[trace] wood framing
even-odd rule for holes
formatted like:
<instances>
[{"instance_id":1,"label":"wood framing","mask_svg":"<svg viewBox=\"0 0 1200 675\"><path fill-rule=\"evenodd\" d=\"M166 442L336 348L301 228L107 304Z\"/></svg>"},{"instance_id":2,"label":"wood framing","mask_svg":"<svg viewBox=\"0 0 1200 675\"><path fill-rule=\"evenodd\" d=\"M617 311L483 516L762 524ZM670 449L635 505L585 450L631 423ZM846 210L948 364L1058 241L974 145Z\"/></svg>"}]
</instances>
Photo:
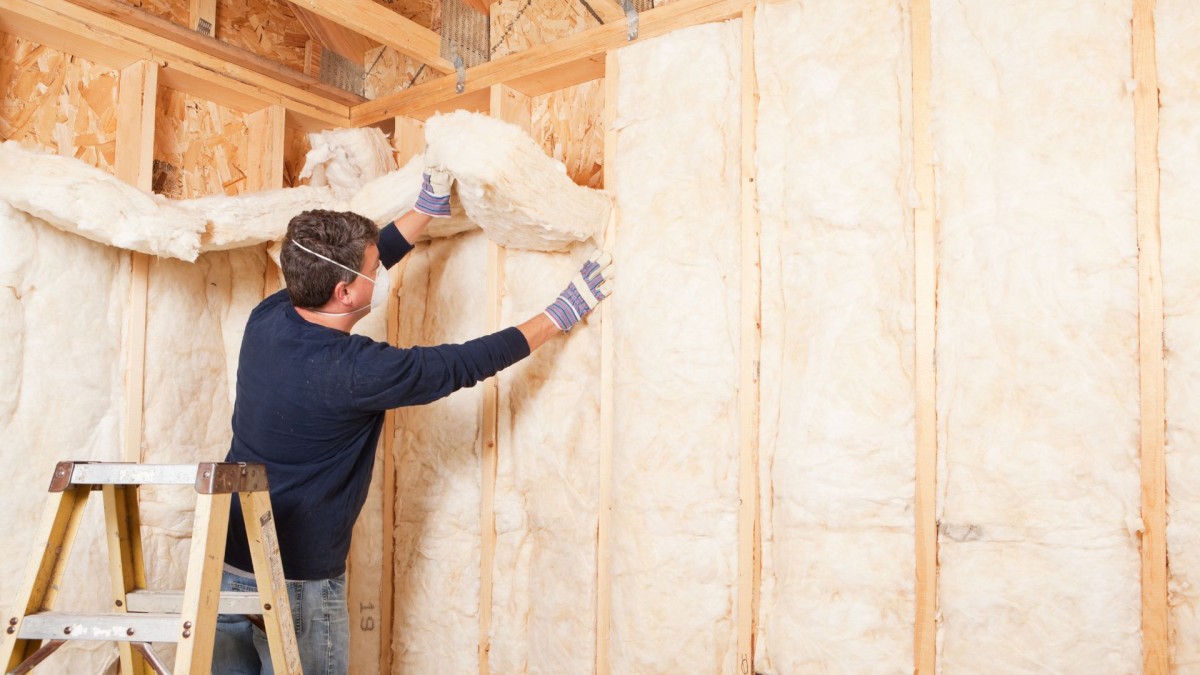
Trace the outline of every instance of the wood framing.
<instances>
[{"instance_id":1,"label":"wood framing","mask_svg":"<svg viewBox=\"0 0 1200 675\"><path fill-rule=\"evenodd\" d=\"M739 525L737 601L736 618L738 652L738 673L754 673L754 644L761 560L759 529L758 465L760 404L759 371L761 344L761 283L760 228L757 207L756 171L756 138L758 97L755 64L755 8L749 8L742 14L741 166L741 195L740 336L738 404L739 414Z\"/></svg>"},{"instance_id":2,"label":"wood framing","mask_svg":"<svg viewBox=\"0 0 1200 675\"><path fill-rule=\"evenodd\" d=\"M247 189L252 191L282 188L284 179L285 111L281 105L270 105L245 117L249 135L249 163L247 169Z\"/></svg>"},{"instance_id":3,"label":"wood framing","mask_svg":"<svg viewBox=\"0 0 1200 675\"><path fill-rule=\"evenodd\" d=\"M478 94L497 84L505 84L529 96L540 95L603 77L605 70L605 53L627 43L625 22L613 22L471 68L466 71L463 94L456 94L457 75L448 75L405 90L400 93L355 106L352 110L352 126L372 125L388 118L402 115L424 118L437 111L459 108L475 109L479 104ZM678 0L664 6L641 13L639 20L639 39L647 39L689 26L732 18L740 15L745 8L753 5L753 0Z\"/></svg>"},{"instance_id":4,"label":"wood framing","mask_svg":"<svg viewBox=\"0 0 1200 675\"><path fill-rule=\"evenodd\" d=\"M380 590L380 642L379 673L391 673L391 647L393 638L394 616L395 544L395 524L396 476L395 460L396 410L386 412L383 445L383 457L382 568ZM423 123L409 118L396 118L393 144L398 164L403 165L413 157L422 153L424 148ZM389 344L398 345L399 337L399 309L398 294L403 285L403 273L406 262L402 261L391 275L394 291L389 297L387 313L387 339Z\"/></svg>"},{"instance_id":5,"label":"wood framing","mask_svg":"<svg viewBox=\"0 0 1200 675\"><path fill-rule=\"evenodd\" d=\"M147 192L151 189L158 73L158 64L148 61L140 61L121 69L118 90L117 130L115 152L115 176L127 183ZM131 269L130 301L123 347L125 351L125 406L121 460L131 462L140 461L143 428L148 278L150 255L130 251Z\"/></svg>"},{"instance_id":6,"label":"wood framing","mask_svg":"<svg viewBox=\"0 0 1200 675\"><path fill-rule=\"evenodd\" d=\"M292 9L308 34L324 48L332 51L353 62L361 62L365 52L378 46L378 43L343 26L318 15L298 5L293 4Z\"/></svg>"},{"instance_id":7,"label":"wood framing","mask_svg":"<svg viewBox=\"0 0 1200 675\"><path fill-rule=\"evenodd\" d=\"M613 299L600 305L601 331L600 383L600 445L596 567L597 571L596 626L596 675L610 674L609 647L611 628L612 584L610 561L612 498L612 468L614 441L614 364ZM618 109L619 61L615 50L606 54L604 89L603 129L604 137L603 160L603 188L615 194L615 162L618 136L615 123ZM611 217L604 233L602 249L614 251L619 213L619 203L614 203Z\"/></svg>"},{"instance_id":8,"label":"wood framing","mask_svg":"<svg viewBox=\"0 0 1200 675\"><path fill-rule=\"evenodd\" d=\"M329 86L261 58L185 30L168 22L172 36L166 37L125 21L134 21L159 25L165 21L132 8L108 5L114 16L65 0L5 0L0 6L0 30L119 70L140 60L156 61L160 66L160 83L199 96L242 112L252 112L272 104L283 105L288 112L291 124L306 131L348 126L350 104L333 99L345 97L328 92ZM80 0L91 5L115 3L111 0ZM189 40L205 40L206 50L199 49Z\"/></svg>"},{"instance_id":9,"label":"wood framing","mask_svg":"<svg viewBox=\"0 0 1200 675\"><path fill-rule=\"evenodd\" d=\"M1144 529L1141 536L1143 672L1149 675L1170 673L1166 522L1164 323L1159 206L1160 177L1158 160L1159 98L1155 48L1154 0L1134 0L1132 74L1137 85L1134 95L1136 202L1139 282L1139 315L1141 512Z\"/></svg>"},{"instance_id":10,"label":"wood framing","mask_svg":"<svg viewBox=\"0 0 1200 675\"><path fill-rule=\"evenodd\" d=\"M915 575L914 672L920 675L934 675L936 667L937 550L936 484L937 476L936 349L937 239L931 121L931 18L929 0L912 0L911 9L913 140L914 181L919 203L913 210L915 283L915 318L914 333L916 474L915 479Z\"/></svg>"},{"instance_id":11,"label":"wood framing","mask_svg":"<svg viewBox=\"0 0 1200 675\"><path fill-rule=\"evenodd\" d=\"M299 76L294 70L259 55L184 28L162 18L118 0L70 0L70 3L116 20L121 23L174 43L185 46L224 62L235 64L268 77L282 84L291 85L337 103L353 105L363 102L365 98L313 78Z\"/></svg>"},{"instance_id":12,"label":"wood framing","mask_svg":"<svg viewBox=\"0 0 1200 675\"><path fill-rule=\"evenodd\" d=\"M195 32L210 37L215 37L216 31L216 0L189 0L189 14L188 27Z\"/></svg>"},{"instance_id":13,"label":"wood framing","mask_svg":"<svg viewBox=\"0 0 1200 675\"><path fill-rule=\"evenodd\" d=\"M603 24L607 24L611 22L625 22L625 14L623 9L619 0L588 0L588 4L600 18Z\"/></svg>"},{"instance_id":14,"label":"wood framing","mask_svg":"<svg viewBox=\"0 0 1200 675\"><path fill-rule=\"evenodd\" d=\"M442 73L453 73L455 69L452 63L440 55L441 43L440 35L371 0L293 0L293 4L317 15L394 49L398 52L415 59Z\"/></svg>"},{"instance_id":15,"label":"wood framing","mask_svg":"<svg viewBox=\"0 0 1200 675\"><path fill-rule=\"evenodd\" d=\"M496 539L494 503L499 451L498 440L499 396L497 376L484 381L482 421L482 450L481 551L479 665L481 675L486 675L491 671L489 666L494 566ZM489 90L491 115L516 125L529 132L532 122L531 98L504 85L496 85ZM488 242L487 293L487 334L500 330L504 280L504 249L493 242Z\"/></svg>"}]
</instances>

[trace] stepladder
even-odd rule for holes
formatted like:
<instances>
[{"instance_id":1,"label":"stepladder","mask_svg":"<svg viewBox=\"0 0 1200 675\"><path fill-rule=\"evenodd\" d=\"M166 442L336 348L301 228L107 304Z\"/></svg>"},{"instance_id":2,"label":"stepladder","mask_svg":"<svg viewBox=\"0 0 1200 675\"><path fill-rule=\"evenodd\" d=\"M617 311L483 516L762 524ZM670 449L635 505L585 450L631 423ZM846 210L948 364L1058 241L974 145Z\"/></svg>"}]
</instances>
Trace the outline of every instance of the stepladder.
<instances>
[{"instance_id":1,"label":"stepladder","mask_svg":"<svg viewBox=\"0 0 1200 675\"><path fill-rule=\"evenodd\" d=\"M301 667L269 494L266 470L263 464L221 463L166 465L127 463L60 462L54 470L45 512L12 615L2 617L5 629L0 635L0 662L10 674L26 673L43 663L68 642L82 640L117 642L122 674L172 673L176 675L210 673L218 614L249 614L266 634L274 673L301 675ZM197 496L185 584L183 590L151 590L147 588L137 490L142 485L193 486ZM112 596L108 613L87 613L56 610L70 552L89 496L95 491L102 494ZM236 493L241 503L258 592L222 592L220 588L231 499ZM174 666L170 670L154 650L153 643L176 643Z\"/></svg>"}]
</instances>

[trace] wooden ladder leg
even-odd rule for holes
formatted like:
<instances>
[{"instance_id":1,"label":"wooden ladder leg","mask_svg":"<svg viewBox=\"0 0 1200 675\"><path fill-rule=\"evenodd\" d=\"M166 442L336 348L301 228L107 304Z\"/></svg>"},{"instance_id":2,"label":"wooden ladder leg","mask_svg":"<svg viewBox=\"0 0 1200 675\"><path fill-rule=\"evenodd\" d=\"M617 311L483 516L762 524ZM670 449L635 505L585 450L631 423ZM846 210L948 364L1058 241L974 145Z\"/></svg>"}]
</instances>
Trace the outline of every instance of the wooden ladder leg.
<instances>
[{"instance_id":1,"label":"wooden ladder leg","mask_svg":"<svg viewBox=\"0 0 1200 675\"><path fill-rule=\"evenodd\" d=\"M140 528L138 524L137 501L137 486L108 484L102 487L113 602L113 612L127 613L127 595L135 590L145 588L144 571L137 579L137 569L140 565ZM140 653L132 648L129 642L120 641L119 646L121 673L136 675L147 673L147 666ZM135 563L135 541L137 545L137 559Z\"/></svg>"},{"instance_id":2,"label":"wooden ladder leg","mask_svg":"<svg viewBox=\"0 0 1200 675\"><path fill-rule=\"evenodd\" d=\"M189 673L208 673L211 669L223 564L231 495L227 493L203 494L197 495L192 541L180 620L180 635L173 672L181 675Z\"/></svg>"},{"instance_id":3,"label":"wooden ladder leg","mask_svg":"<svg viewBox=\"0 0 1200 675\"><path fill-rule=\"evenodd\" d=\"M14 612L20 612L19 616L3 617L4 630L0 635L0 664L5 665L4 672L10 672L40 647L40 640L16 639L25 616L53 609L68 558L90 490L86 488L68 485L64 489L50 492L43 520L33 544L34 554L31 558ZM40 557L35 554L40 548L42 552ZM69 474L63 482L69 481Z\"/></svg>"},{"instance_id":4,"label":"wooden ladder leg","mask_svg":"<svg viewBox=\"0 0 1200 675\"><path fill-rule=\"evenodd\" d=\"M280 675L301 675L302 671L283 570L279 552L278 540L268 491L239 492L258 591L263 610L264 625L268 640L274 672Z\"/></svg>"}]
</instances>

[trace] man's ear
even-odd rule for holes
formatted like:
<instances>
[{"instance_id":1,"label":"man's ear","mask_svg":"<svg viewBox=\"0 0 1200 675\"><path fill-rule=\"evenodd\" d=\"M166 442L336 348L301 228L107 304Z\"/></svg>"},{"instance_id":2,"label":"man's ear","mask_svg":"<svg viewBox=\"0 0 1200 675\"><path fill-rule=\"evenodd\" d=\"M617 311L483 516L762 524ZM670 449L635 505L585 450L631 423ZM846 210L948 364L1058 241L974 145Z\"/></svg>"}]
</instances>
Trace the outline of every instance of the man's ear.
<instances>
[{"instance_id":1,"label":"man's ear","mask_svg":"<svg viewBox=\"0 0 1200 675\"><path fill-rule=\"evenodd\" d=\"M340 280L335 287L332 296L335 299L344 304L352 304L352 302L348 288L348 283Z\"/></svg>"}]
</instances>

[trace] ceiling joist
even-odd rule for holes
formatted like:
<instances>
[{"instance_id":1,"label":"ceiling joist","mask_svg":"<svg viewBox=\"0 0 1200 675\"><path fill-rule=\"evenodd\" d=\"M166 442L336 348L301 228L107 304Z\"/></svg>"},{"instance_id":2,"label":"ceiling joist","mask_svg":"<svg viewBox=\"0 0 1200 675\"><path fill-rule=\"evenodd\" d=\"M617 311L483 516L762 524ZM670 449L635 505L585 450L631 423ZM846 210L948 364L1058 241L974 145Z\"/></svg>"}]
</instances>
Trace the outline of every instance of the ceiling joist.
<instances>
[{"instance_id":1,"label":"ceiling joist","mask_svg":"<svg viewBox=\"0 0 1200 675\"><path fill-rule=\"evenodd\" d=\"M293 4L292 8L307 34L324 48L336 53L352 62L361 62L365 53L371 49L378 47L378 43L343 26L311 12L298 5Z\"/></svg>"},{"instance_id":2,"label":"ceiling joist","mask_svg":"<svg viewBox=\"0 0 1200 675\"><path fill-rule=\"evenodd\" d=\"M456 70L451 62L441 56L441 39L440 35L371 0L293 0L294 5L389 47L420 62L441 73L452 73Z\"/></svg>"}]
</instances>

